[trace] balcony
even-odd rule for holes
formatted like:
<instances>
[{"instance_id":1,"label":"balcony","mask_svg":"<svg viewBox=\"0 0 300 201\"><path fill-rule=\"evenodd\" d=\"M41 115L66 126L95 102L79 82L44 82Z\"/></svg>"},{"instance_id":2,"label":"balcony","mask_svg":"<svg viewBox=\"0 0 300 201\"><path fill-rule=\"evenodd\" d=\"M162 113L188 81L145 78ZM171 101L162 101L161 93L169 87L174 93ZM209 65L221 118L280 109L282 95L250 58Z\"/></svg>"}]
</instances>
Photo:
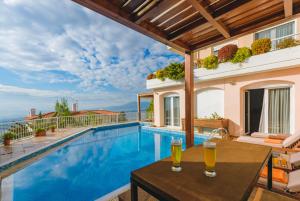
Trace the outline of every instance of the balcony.
<instances>
[{"instance_id":1,"label":"balcony","mask_svg":"<svg viewBox=\"0 0 300 201\"><path fill-rule=\"evenodd\" d=\"M238 64L233 64L229 62L225 63L221 63L217 69L213 70L209 70L202 68L194 70L195 82L208 81L227 78L246 75L277 70L287 69L292 67L299 66L300 60L300 46L295 46L297 47L293 47L274 51L263 54L250 57L246 62ZM176 81L168 79L164 81L157 79L153 79L151 80L147 80L146 85L147 89L154 89L167 87L176 86L184 84L184 81Z\"/></svg>"}]
</instances>

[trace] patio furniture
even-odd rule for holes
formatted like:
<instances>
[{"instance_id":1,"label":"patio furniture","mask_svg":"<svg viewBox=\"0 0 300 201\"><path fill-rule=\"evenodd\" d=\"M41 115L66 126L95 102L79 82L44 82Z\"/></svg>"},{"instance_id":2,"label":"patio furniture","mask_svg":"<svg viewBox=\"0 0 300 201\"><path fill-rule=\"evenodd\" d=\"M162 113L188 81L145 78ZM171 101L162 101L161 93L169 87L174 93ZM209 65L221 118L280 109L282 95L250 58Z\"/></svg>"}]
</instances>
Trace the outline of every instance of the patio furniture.
<instances>
[{"instance_id":1,"label":"patio furniture","mask_svg":"<svg viewBox=\"0 0 300 201\"><path fill-rule=\"evenodd\" d=\"M279 190L283 192L287 192L292 193L299 198L300 198L299 194L300 192L300 170L294 170L294 171L287 173L287 182L283 182L275 179L273 179L273 183L272 185L275 190ZM267 179L263 177L260 177L258 182L259 184L260 185L265 186L267 183ZM278 170L281 171L283 170Z\"/></svg>"},{"instance_id":2,"label":"patio furniture","mask_svg":"<svg viewBox=\"0 0 300 201\"><path fill-rule=\"evenodd\" d=\"M272 156L270 147L251 144L247 144L233 141L224 141L216 140L217 144L217 161L216 168L217 176L213 178L206 177L204 174L204 167L202 151L202 145L192 147L183 152L182 157L182 172L171 172L171 159L169 158L162 160L145 167L132 172L131 175L131 195L132 201L137 201L138 195L137 188L139 187L160 200L228 200L232 201L239 200L247 200L257 182L260 173L263 167L268 163L268 177L269 181L268 186L270 190L273 186L271 181L272 175L271 169L272 165Z\"/></svg>"},{"instance_id":3,"label":"patio furniture","mask_svg":"<svg viewBox=\"0 0 300 201\"><path fill-rule=\"evenodd\" d=\"M203 128L209 128L214 129L223 128L227 130L228 130L229 120L227 119L194 119L194 127L196 127L197 128L199 133L201 133L203 132ZM182 119L182 130L185 130L185 119Z\"/></svg>"},{"instance_id":4,"label":"patio furniture","mask_svg":"<svg viewBox=\"0 0 300 201\"><path fill-rule=\"evenodd\" d=\"M257 137L245 136L241 136L235 141L248 143L255 144L270 146L276 148L291 149L298 146L300 142L300 131L299 131L294 134L291 135L280 143L269 143L265 141L266 138Z\"/></svg>"}]
</instances>

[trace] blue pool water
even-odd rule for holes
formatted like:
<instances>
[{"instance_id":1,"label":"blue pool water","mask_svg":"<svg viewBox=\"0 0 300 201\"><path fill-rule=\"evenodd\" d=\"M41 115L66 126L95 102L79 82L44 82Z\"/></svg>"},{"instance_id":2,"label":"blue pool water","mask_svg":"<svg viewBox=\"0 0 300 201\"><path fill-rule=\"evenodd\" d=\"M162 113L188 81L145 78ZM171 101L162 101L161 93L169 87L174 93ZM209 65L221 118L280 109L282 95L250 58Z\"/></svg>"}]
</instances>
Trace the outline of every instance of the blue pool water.
<instances>
[{"instance_id":1,"label":"blue pool water","mask_svg":"<svg viewBox=\"0 0 300 201\"><path fill-rule=\"evenodd\" d=\"M170 147L171 137L184 139L184 135L174 134L167 132L161 132L151 131L144 129L138 125L105 130L100 129L86 133L76 140L62 147L58 150L46 156L12 175L2 180L1 188L3 193L2 197L10 198L15 201L86 201L95 200L129 183L130 173L131 171L149 164L157 160L170 156ZM203 142L205 138L195 137L195 143L199 144Z\"/></svg>"}]
</instances>

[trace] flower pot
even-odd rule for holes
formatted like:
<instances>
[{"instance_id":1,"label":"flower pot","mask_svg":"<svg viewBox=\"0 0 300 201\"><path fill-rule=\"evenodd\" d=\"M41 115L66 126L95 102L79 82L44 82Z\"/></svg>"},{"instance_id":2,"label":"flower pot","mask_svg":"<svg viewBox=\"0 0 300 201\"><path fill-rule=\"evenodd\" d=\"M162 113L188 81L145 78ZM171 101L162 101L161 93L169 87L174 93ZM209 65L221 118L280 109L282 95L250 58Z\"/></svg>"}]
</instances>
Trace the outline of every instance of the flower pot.
<instances>
[{"instance_id":1,"label":"flower pot","mask_svg":"<svg viewBox=\"0 0 300 201\"><path fill-rule=\"evenodd\" d=\"M9 146L11 143L11 139L4 139L4 144L5 146Z\"/></svg>"},{"instance_id":2,"label":"flower pot","mask_svg":"<svg viewBox=\"0 0 300 201\"><path fill-rule=\"evenodd\" d=\"M46 131L38 131L40 132L36 132L35 136L37 137L46 136Z\"/></svg>"},{"instance_id":3,"label":"flower pot","mask_svg":"<svg viewBox=\"0 0 300 201\"><path fill-rule=\"evenodd\" d=\"M53 126L51 129L52 134L53 133L55 132L55 128Z\"/></svg>"}]
</instances>

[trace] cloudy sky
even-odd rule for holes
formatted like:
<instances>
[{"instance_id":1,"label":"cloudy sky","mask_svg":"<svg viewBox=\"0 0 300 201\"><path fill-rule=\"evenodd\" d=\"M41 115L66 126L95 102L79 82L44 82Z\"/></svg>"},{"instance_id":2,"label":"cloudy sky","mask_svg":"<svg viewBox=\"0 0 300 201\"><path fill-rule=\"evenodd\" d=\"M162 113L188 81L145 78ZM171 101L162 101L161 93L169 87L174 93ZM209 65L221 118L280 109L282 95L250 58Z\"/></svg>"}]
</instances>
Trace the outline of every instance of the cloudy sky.
<instances>
[{"instance_id":1,"label":"cloudy sky","mask_svg":"<svg viewBox=\"0 0 300 201\"><path fill-rule=\"evenodd\" d=\"M78 100L80 109L100 108L128 103L136 100L136 93L145 91L145 76L173 61L182 61L181 57L167 50L166 46L127 28L100 15L78 5L70 0L0 0L0 118L7 117L9 118L27 114L30 108L34 107L39 111L51 111L55 101L61 97L67 97L70 102Z\"/></svg>"}]
</instances>

